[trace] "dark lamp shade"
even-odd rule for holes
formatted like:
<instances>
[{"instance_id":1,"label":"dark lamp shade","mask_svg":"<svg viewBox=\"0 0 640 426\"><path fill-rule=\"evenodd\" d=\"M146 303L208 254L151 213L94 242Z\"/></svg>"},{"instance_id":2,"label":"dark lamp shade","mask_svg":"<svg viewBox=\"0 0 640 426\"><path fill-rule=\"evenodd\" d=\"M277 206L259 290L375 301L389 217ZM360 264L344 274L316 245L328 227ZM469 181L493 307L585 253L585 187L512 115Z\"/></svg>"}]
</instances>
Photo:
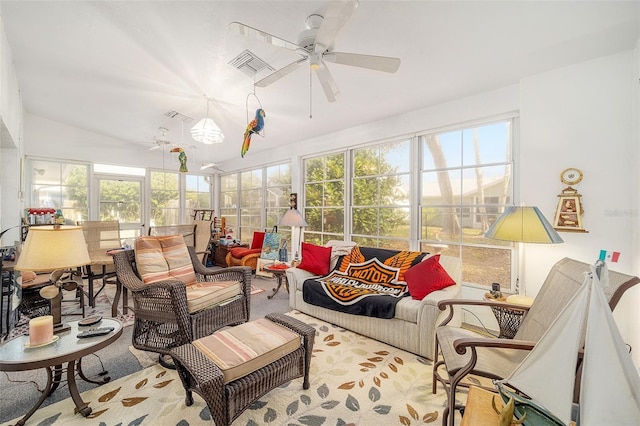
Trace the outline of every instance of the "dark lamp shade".
<instances>
[{"instance_id":1,"label":"dark lamp shade","mask_svg":"<svg viewBox=\"0 0 640 426\"><path fill-rule=\"evenodd\" d=\"M512 206L507 208L504 212L491 226L485 234L485 237L500 240L517 242L551 244L563 243L564 241L543 215L537 207L527 206Z\"/></svg>"},{"instance_id":2,"label":"dark lamp shade","mask_svg":"<svg viewBox=\"0 0 640 426\"><path fill-rule=\"evenodd\" d=\"M304 218L301 214L297 209L289 209L282 218L277 226L289 226L304 227L308 226L308 225Z\"/></svg>"},{"instance_id":3,"label":"dark lamp shade","mask_svg":"<svg viewBox=\"0 0 640 426\"><path fill-rule=\"evenodd\" d=\"M39 226L30 228L15 268L16 270L40 272L79 267L89 264L90 260L82 228L78 226Z\"/></svg>"}]
</instances>

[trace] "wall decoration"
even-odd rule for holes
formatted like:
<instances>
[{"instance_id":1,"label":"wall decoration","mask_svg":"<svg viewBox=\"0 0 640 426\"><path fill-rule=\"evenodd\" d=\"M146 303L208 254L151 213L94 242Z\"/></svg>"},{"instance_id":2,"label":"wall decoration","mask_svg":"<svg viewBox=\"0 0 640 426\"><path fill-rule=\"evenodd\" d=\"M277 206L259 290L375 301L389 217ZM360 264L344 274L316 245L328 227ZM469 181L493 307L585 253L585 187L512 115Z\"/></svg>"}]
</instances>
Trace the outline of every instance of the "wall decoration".
<instances>
[{"instance_id":1,"label":"wall decoration","mask_svg":"<svg viewBox=\"0 0 640 426\"><path fill-rule=\"evenodd\" d=\"M560 175L561 181L568 186L558 195L559 198L554 221L554 228L559 231L574 232L588 232L583 227L582 218L584 211L582 207L581 196L571 185L576 185L581 182L583 175L581 170L574 168L569 168L562 171Z\"/></svg>"}]
</instances>

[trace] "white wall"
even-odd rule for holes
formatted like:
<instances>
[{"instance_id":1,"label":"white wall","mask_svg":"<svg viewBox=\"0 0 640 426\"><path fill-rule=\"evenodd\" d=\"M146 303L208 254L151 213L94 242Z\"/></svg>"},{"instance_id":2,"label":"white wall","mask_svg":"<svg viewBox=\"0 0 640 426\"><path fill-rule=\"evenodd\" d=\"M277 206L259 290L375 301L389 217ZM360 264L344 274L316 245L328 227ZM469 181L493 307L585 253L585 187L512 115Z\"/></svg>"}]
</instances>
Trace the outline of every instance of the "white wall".
<instances>
[{"instance_id":1,"label":"white wall","mask_svg":"<svg viewBox=\"0 0 640 426\"><path fill-rule=\"evenodd\" d=\"M0 171L0 198L2 202L0 206L0 231L20 224L22 207L22 202L20 190L20 160L22 156L22 142L21 138L23 107L12 58L12 51L4 33L3 23L0 18ZM12 230L3 236L2 244L10 245L20 238L19 230Z\"/></svg>"},{"instance_id":2,"label":"white wall","mask_svg":"<svg viewBox=\"0 0 640 426\"><path fill-rule=\"evenodd\" d=\"M119 165L162 168L162 150L151 151L139 145L106 136L51 120L32 114L26 113L24 119L25 123L24 138L24 154L28 156L58 159L95 162ZM101 147L96 149L95 145Z\"/></svg>"},{"instance_id":3,"label":"white wall","mask_svg":"<svg viewBox=\"0 0 640 426\"><path fill-rule=\"evenodd\" d=\"M583 171L584 179L576 187L583 196L583 225L588 233L561 233L565 243L553 246L527 245L523 262L527 265L523 275L528 294L533 295L537 293L548 270L555 261L566 256L590 263L597 261L600 249L620 251L621 255L618 264L609 264L610 269L631 274L638 274L640 265L633 229L637 231L638 215L636 195L639 188L636 171L638 160L638 140L634 130L637 113L632 107L635 103L633 86L638 80L634 64L634 52L628 51L526 78L521 81L521 127L520 172L522 201L539 206L547 217L553 218L557 201L555 196L563 189L558 175L564 168L577 167ZM617 323L626 342L632 345L635 364L640 365L640 312L640 288L635 288L626 294L616 311Z\"/></svg>"}]
</instances>

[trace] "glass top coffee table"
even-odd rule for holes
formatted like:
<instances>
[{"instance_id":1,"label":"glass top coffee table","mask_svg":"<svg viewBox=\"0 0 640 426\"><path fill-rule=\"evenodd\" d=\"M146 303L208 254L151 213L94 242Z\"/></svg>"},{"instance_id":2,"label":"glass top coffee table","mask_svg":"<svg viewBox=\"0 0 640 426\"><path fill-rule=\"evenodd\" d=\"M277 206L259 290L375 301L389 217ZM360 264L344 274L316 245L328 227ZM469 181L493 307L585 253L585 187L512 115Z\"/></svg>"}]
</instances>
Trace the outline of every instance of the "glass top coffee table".
<instances>
[{"instance_id":1,"label":"glass top coffee table","mask_svg":"<svg viewBox=\"0 0 640 426\"><path fill-rule=\"evenodd\" d=\"M83 327L79 326L77 321L66 323L71 329L55 334L53 343L36 347L28 347L29 336L22 336L11 340L0 346L0 371L24 371L44 368L47 373L47 383L40 398L29 412L15 424L23 425L57 387L61 383L64 370L63 364L67 362L66 373L66 379L70 393L78 411L86 418L92 410L81 398L75 380L76 372L85 381L98 384L103 384L109 381L111 377L103 376L99 382L86 377L82 370L81 363L82 357L93 353L109 345L120 337L122 333L122 325L120 321L110 318L106 318L91 326ZM98 327L113 327L113 331L105 335L86 338L77 338L78 333L87 329Z\"/></svg>"}]
</instances>

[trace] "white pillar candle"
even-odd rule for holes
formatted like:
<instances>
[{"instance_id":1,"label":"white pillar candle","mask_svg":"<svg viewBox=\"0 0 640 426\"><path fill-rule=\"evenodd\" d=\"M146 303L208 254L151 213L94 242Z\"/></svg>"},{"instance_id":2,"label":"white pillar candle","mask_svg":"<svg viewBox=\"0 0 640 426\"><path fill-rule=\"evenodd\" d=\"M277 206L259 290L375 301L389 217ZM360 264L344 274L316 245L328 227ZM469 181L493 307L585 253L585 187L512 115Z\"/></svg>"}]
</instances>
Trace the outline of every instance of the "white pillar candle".
<instances>
[{"instance_id":1,"label":"white pillar candle","mask_svg":"<svg viewBox=\"0 0 640 426\"><path fill-rule=\"evenodd\" d=\"M53 316L49 315L34 318L29 321L29 342L31 346L41 345L50 342L53 338Z\"/></svg>"}]
</instances>

